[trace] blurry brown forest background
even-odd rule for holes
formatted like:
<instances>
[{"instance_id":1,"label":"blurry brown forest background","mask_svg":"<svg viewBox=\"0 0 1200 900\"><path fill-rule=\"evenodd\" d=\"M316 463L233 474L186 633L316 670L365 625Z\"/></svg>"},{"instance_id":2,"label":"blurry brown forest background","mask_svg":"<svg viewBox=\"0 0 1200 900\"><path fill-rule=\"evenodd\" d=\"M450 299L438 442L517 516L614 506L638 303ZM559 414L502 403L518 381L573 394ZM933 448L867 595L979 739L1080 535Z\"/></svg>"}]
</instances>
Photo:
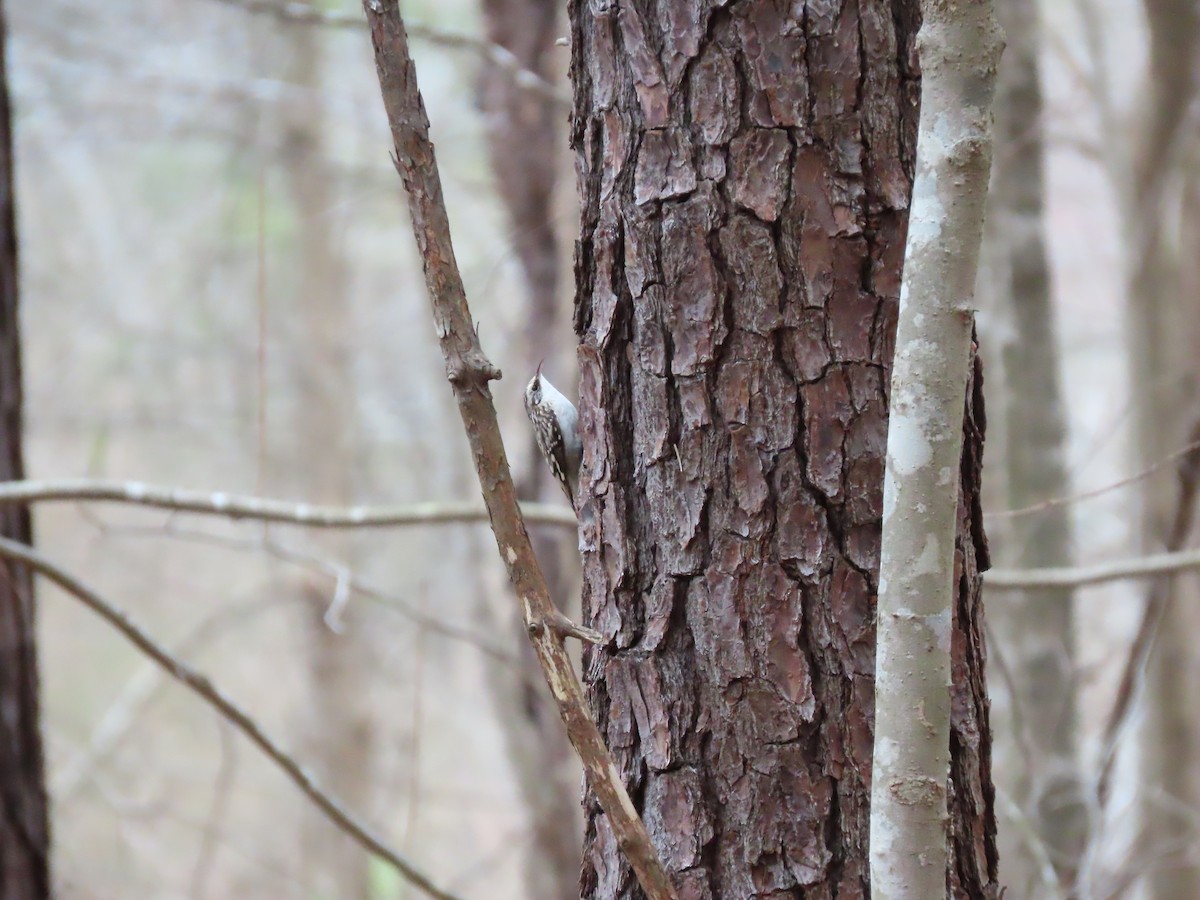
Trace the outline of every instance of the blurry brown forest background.
<instances>
[{"instance_id":1,"label":"blurry brown forest background","mask_svg":"<svg viewBox=\"0 0 1200 900\"><path fill-rule=\"evenodd\" d=\"M359 5L207 0L8 0L9 82L14 104L29 478L101 477L337 504L474 499L478 490L431 330L423 282L395 172ZM69 503L35 509L36 545L134 614L156 636L219 683L439 884L465 897L562 898L574 890L581 836L578 772L524 645L504 576L479 525L327 533ZM1179 458L1120 488L1017 516L1002 511L1105 488L1195 441L1200 273L1200 151L1195 0L998 0L1010 45L1003 66L991 211L978 300L990 419L986 511L997 564L1008 568L1093 563L1188 545L1190 488L1173 477ZM1107 896L1200 897L1200 724L1197 575L1162 583L1123 581L1076 590L988 596L1003 881L1014 897ZM57 892L62 897L415 897L415 891L340 837L252 747L63 593L42 582L38 630ZM404 3L439 158L459 260L486 350L506 376L494 389L511 453L528 495L562 502L533 460L520 394L537 361L572 395L570 251L578 223L566 124L565 8L536 0L432 0ZM575 596L574 541L553 532L538 538L558 596ZM1143 622L1154 649L1132 689L1129 716L1111 716L1133 640Z\"/></svg>"}]
</instances>

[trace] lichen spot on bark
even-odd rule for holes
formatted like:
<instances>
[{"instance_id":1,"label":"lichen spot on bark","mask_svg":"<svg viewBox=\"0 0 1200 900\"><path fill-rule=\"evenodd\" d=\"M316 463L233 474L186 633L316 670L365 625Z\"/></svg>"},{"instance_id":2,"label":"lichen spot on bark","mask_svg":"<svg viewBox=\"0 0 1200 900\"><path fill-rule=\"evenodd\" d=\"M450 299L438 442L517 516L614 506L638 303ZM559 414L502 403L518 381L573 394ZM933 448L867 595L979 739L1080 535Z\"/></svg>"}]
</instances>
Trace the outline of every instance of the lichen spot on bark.
<instances>
[{"instance_id":1,"label":"lichen spot on bark","mask_svg":"<svg viewBox=\"0 0 1200 900\"><path fill-rule=\"evenodd\" d=\"M896 402L892 411L889 424L888 463L894 474L901 477L913 475L933 459L933 447L922 425L922 420L912 415L908 403ZM885 494L885 519L888 513L888 498Z\"/></svg>"},{"instance_id":2,"label":"lichen spot on bark","mask_svg":"<svg viewBox=\"0 0 1200 900\"><path fill-rule=\"evenodd\" d=\"M912 565L912 574L917 575L933 574L939 570L939 543L937 537L928 533L923 549Z\"/></svg>"}]
</instances>

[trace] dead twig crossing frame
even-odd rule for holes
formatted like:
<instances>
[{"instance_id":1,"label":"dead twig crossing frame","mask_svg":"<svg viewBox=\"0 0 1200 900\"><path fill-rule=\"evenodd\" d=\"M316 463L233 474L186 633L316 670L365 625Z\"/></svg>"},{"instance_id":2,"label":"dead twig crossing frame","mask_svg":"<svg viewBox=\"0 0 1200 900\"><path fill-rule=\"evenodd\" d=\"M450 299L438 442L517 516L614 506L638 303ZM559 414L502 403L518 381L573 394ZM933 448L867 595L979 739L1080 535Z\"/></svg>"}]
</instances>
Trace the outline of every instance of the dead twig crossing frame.
<instances>
[{"instance_id":1,"label":"dead twig crossing frame","mask_svg":"<svg viewBox=\"0 0 1200 900\"><path fill-rule=\"evenodd\" d=\"M254 521L323 529L375 529L458 524L479 524L489 522L489 510L474 501L434 501L395 505L328 506L216 491L202 491L141 482L91 479L48 479L0 482L0 506L19 503L74 502L111 503L240 521ZM1181 550L1090 565L1021 569L996 568L984 573L984 583L996 591L1061 586L1078 587L1200 569L1200 550ZM525 502L520 505L525 523L575 531L576 519L568 508L551 504Z\"/></svg>"}]
</instances>

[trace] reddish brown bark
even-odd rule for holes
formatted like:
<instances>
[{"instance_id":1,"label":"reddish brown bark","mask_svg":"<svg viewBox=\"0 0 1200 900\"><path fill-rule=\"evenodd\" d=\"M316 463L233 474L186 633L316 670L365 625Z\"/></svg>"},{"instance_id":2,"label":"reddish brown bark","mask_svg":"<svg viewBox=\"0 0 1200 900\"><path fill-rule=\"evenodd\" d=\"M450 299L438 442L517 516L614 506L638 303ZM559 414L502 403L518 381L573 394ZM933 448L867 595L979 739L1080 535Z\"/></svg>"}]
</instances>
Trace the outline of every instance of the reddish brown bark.
<instances>
[{"instance_id":1,"label":"reddish brown bark","mask_svg":"<svg viewBox=\"0 0 1200 900\"><path fill-rule=\"evenodd\" d=\"M39 691L33 586L29 568L7 560L0 567L0 730L0 897L21 900L50 896L49 841L43 755L39 723ZM22 445L23 419L18 289L18 257L14 190L12 120L7 85L6 51L7 35L4 8L0 2L0 480L21 480L24 476ZM0 509L0 534L26 544L32 543L28 506L14 505Z\"/></svg>"},{"instance_id":2,"label":"reddish brown bark","mask_svg":"<svg viewBox=\"0 0 1200 900\"><path fill-rule=\"evenodd\" d=\"M914 0L798 7L771 0L745 0L729 9L682 0L612 4L573 2L570 7L575 95L573 135L584 205L576 268L585 470L581 481L586 606L609 644L587 654L587 674L600 726L683 898L868 897L867 851L873 706L874 622L889 377L910 190L919 88L913 45L920 16ZM961 572L954 641L950 888L957 898L994 895L996 865L979 573L988 564L978 505L983 416L978 374L967 409L958 548ZM583 889L586 898L639 897L603 815L589 802Z\"/></svg>"}]
</instances>

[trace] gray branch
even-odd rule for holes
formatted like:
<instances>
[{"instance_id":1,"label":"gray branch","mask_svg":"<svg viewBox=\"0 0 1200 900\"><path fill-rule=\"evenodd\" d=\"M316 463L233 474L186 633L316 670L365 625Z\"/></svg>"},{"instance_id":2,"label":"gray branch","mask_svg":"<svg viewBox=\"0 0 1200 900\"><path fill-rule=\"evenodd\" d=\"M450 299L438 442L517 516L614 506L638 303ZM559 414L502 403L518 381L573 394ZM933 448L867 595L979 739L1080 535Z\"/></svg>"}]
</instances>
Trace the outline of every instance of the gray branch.
<instances>
[{"instance_id":1,"label":"gray branch","mask_svg":"<svg viewBox=\"0 0 1200 900\"><path fill-rule=\"evenodd\" d=\"M432 502L395 506L359 506L347 507L325 506L217 492L207 492L141 483L80 479L45 481L20 481L0 483L0 505L31 502L72 501L100 501L143 506L203 515L297 525L316 528L383 528L441 524L486 523L489 515L481 504L466 502ZM529 523L556 526L576 531L577 525L573 511L549 504L527 503L521 505L524 518Z\"/></svg>"},{"instance_id":2,"label":"gray branch","mask_svg":"<svg viewBox=\"0 0 1200 900\"><path fill-rule=\"evenodd\" d=\"M408 32L412 38L449 49L463 50L479 55L511 76L515 84L522 89L549 99L562 109L569 110L572 102L568 94L538 74L524 67L517 56L501 45L465 34L445 31L417 23L409 23ZM274 3L267 0L217 0L225 5L253 14L269 15L284 21L335 29L366 30L367 22L361 15L329 11L301 2Z\"/></svg>"},{"instance_id":3,"label":"gray branch","mask_svg":"<svg viewBox=\"0 0 1200 900\"><path fill-rule=\"evenodd\" d=\"M965 396L970 364L973 315L971 309L991 161L991 107L1002 38L989 1L956 5L948 0L924 0L924 22L917 38L923 80L916 167L903 277L890 401L879 583L875 734L870 829L870 863L873 894L878 900L946 897L952 612L955 597L954 562Z\"/></svg>"}]
</instances>

